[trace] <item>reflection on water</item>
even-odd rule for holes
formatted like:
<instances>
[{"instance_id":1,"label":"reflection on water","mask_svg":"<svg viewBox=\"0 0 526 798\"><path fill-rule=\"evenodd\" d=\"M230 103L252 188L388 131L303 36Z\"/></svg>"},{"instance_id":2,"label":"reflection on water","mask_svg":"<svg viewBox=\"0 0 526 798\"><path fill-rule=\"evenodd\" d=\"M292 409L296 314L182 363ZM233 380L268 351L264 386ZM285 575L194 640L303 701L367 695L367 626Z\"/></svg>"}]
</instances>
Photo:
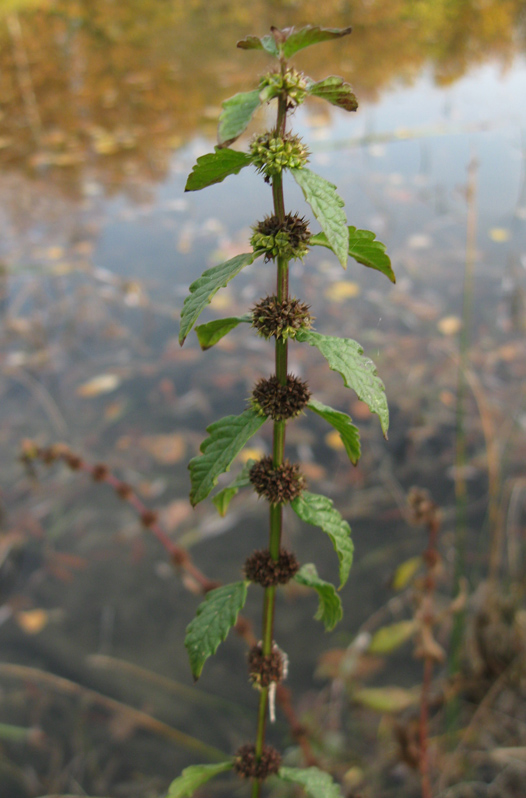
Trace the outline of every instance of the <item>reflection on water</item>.
<instances>
[{"instance_id":1,"label":"reflection on water","mask_svg":"<svg viewBox=\"0 0 526 798\"><path fill-rule=\"evenodd\" d=\"M211 745L231 751L252 734L254 697L247 684L242 644L233 638L204 669L200 710L181 692L173 699L118 661L127 660L188 685L189 675L181 640L196 604L134 519L107 491L54 468L32 484L14 461L20 439L31 435L44 444L63 439L93 462L104 460L160 512L172 537L192 547L196 561L209 575L226 581L238 578L240 561L260 542L266 523L264 507L242 495L223 521L208 506L189 512L186 461L196 452L208 422L241 409L255 379L273 367L268 344L233 332L214 352L200 353L193 340L179 350L177 316L189 282L205 268L246 249L250 225L270 208L270 193L249 170L199 194L183 195L185 178L197 156L211 149L220 100L249 87L267 63L261 55L233 50L237 38L276 25L310 22L355 28L351 39L308 51L296 60L310 75L342 74L353 83L362 106L352 118L314 103L297 114L295 124L311 145L313 168L338 184L352 224L376 230L393 258L398 284L350 264L347 273L322 252L291 268L292 290L312 305L320 331L358 338L377 363L390 396L393 417L390 443L311 351L292 350L293 371L308 378L315 395L363 420L364 457L352 471L321 422L300 420L289 428L289 456L301 459L312 489L330 494L353 526L358 561L344 598L347 618L332 640L345 644L363 620L385 600L392 564L420 550L421 542L402 520L399 499L414 481L431 488L452 530L457 362L466 244L466 179L468 163L476 161L477 188L469 211L476 216L476 261L467 424L469 523L483 543L470 554L474 576L485 572L485 548L492 532L486 517L489 464L508 530L524 521L520 500L525 450L524 402L526 302L526 219L524 18L520 1L475 3L421 2L325 3L321 20L317 2L222 2L13 2L0 9L0 359L0 439L4 448L0 476L4 488L1 548L3 660L40 668L147 711ZM21 701L18 681L4 675L7 695L2 722L46 728L49 749L9 751L12 796L84 790L89 794L158 795L181 765L197 759L197 752L145 733L137 718L59 693L55 705L44 690ZM291 683L299 694L312 686L316 660L331 638L311 634L314 605L289 594L279 620L281 636L292 641ZM258 262L215 298L210 315L239 315L269 289L270 269ZM288 518L288 533L303 561L321 560L326 578L334 576L334 553L321 536L301 530ZM287 183L286 204L301 203L299 192ZM268 451L269 432L265 427L253 445ZM252 596L246 612L258 618L258 596ZM26 774L28 761L36 762L31 785ZM113 656L109 661L85 659L93 653ZM224 716L207 693L223 699Z\"/></svg>"}]
</instances>

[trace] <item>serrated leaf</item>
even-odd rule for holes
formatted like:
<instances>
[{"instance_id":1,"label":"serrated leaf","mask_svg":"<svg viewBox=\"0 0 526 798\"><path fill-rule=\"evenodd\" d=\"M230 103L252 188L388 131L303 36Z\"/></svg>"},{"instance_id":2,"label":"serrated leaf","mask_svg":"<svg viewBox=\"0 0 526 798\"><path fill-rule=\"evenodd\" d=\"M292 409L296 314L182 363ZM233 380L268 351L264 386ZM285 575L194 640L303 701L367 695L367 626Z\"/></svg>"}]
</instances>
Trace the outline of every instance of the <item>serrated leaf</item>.
<instances>
[{"instance_id":1,"label":"serrated leaf","mask_svg":"<svg viewBox=\"0 0 526 798\"><path fill-rule=\"evenodd\" d=\"M291 502L291 506L300 519L308 523L319 527L330 537L339 560L339 567L340 589L346 583L353 559L354 546L351 537L351 530L349 525L334 507L332 500L325 496L303 491L301 495Z\"/></svg>"},{"instance_id":2,"label":"serrated leaf","mask_svg":"<svg viewBox=\"0 0 526 798\"><path fill-rule=\"evenodd\" d=\"M348 254L361 264L379 271L386 275L391 282L396 283L396 278L391 266L391 260L385 252L385 245L379 241L375 241L375 234L370 231L357 229L353 226L349 226L349 243ZM318 233L311 237L310 241L310 245L320 245L332 249L327 237L324 233Z\"/></svg>"},{"instance_id":3,"label":"serrated leaf","mask_svg":"<svg viewBox=\"0 0 526 798\"><path fill-rule=\"evenodd\" d=\"M207 593L205 598L198 608L195 618L191 621L186 630L185 645L189 656L192 673L196 681L200 677L205 661L214 654L221 642L225 640L231 628L235 625L239 613L245 604L249 582L241 581L235 583L219 587Z\"/></svg>"},{"instance_id":4,"label":"serrated leaf","mask_svg":"<svg viewBox=\"0 0 526 798\"><path fill-rule=\"evenodd\" d=\"M295 180L301 188L305 197L328 240L330 247L339 259L343 267L346 268L349 245L349 235L343 201L336 191L336 186L320 176L306 168L290 169Z\"/></svg>"},{"instance_id":5,"label":"serrated leaf","mask_svg":"<svg viewBox=\"0 0 526 798\"><path fill-rule=\"evenodd\" d=\"M368 653L376 655L386 655L397 649L412 637L417 628L416 620L407 620L379 628L374 634L368 648Z\"/></svg>"},{"instance_id":6,"label":"serrated leaf","mask_svg":"<svg viewBox=\"0 0 526 798\"><path fill-rule=\"evenodd\" d=\"M217 479L220 474L228 471L233 460L249 440L265 422L266 418L252 408L248 409L238 416L233 415L227 416L212 424L206 429L210 436L204 440L200 448L202 454L192 458L188 466L190 471L192 488L190 495L190 503L194 506L207 497L217 483Z\"/></svg>"},{"instance_id":7,"label":"serrated leaf","mask_svg":"<svg viewBox=\"0 0 526 798\"><path fill-rule=\"evenodd\" d=\"M225 516L231 501L241 488L250 485L249 472L256 461L249 459L238 476L226 487L217 493L212 499L214 504L218 510L219 514L223 517Z\"/></svg>"},{"instance_id":8,"label":"serrated leaf","mask_svg":"<svg viewBox=\"0 0 526 798\"><path fill-rule=\"evenodd\" d=\"M323 622L327 631L331 631L340 620L344 616L340 599L333 585L323 580L318 576L315 564L310 563L301 567L294 577L294 579L297 583L314 589L318 593L319 603L318 609L314 617Z\"/></svg>"},{"instance_id":9,"label":"serrated leaf","mask_svg":"<svg viewBox=\"0 0 526 798\"><path fill-rule=\"evenodd\" d=\"M248 92L239 93L223 102L223 110L220 115L219 119L218 136L219 146L224 147L234 142L245 130L254 112L261 104L259 89Z\"/></svg>"},{"instance_id":10,"label":"serrated leaf","mask_svg":"<svg viewBox=\"0 0 526 798\"><path fill-rule=\"evenodd\" d=\"M331 407L311 398L307 406L311 410L323 418L337 430L344 445L346 451L351 462L356 466L361 454L360 439L359 430L352 422L351 418L345 413L335 410Z\"/></svg>"},{"instance_id":11,"label":"serrated leaf","mask_svg":"<svg viewBox=\"0 0 526 798\"><path fill-rule=\"evenodd\" d=\"M231 317L222 319L214 320L205 324L196 326L195 329L201 349L204 351L210 348L241 323L246 322L251 323L252 319L252 314L247 314L243 316Z\"/></svg>"},{"instance_id":12,"label":"serrated leaf","mask_svg":"<svg viewBox=\"0 0 526 798\"><path fill-rule=\"evenodd\" d=\"M282 54L285 58L289 58L302 49L308 46L330 40L340 38L351 33L353 28L349 27L342 29L328 28L324 28L308 25L296 31L292 29L292 33L289 33L281 49Z\"/></svg>"},{"instance_id":13,"label":"serrated leaf","mask_svg":"<svg viewBox=\"0 0 526 798\"><path fill-rule=\"evenodd\" d=\"M191 766L183 770L181 775L170 784L168 792L167 798L188 798L193 795L196 789L216 776L233 768L234 761L230 760L222 763Z\"/></svg>"},{"instance_id":14,"label":"serrated leaf","mask_svg":"<svg viewBox=\"0 0 526 798\"><path fill-rule=\"evenodd\" d=\"M214 184L222 182L227 176L239 173L241 169L250 164L252 159L249 154L237 151L227 148L222 148L216 147L214 153L209 153L199 157L188 178L185 188L186 192L199 190Z\"/></svg>"},{"instance_id":15,"label":"serrated leaf","mask_svg":"<svg viewBox=\"0 0 526 798\"><path fill-rule=\"evenodd\" d=\"M352 90L352 87L340 77L334 76L330 76L321 81L310 84L307 91L312 96L324 99L330 103L347 111L356 111L358 107L358 101Z\"/></svg>"},{"instance_id":16,"label":"serrated leaf","mask_svg":"<svg viewBox=\"0 0 526 798\"><path fill-rule=\"evenodd\" d=\"M379 416L383 433L386 438L389 422L389 415L384 384L377 375L377 371L373 361L363 355L363 349L355 340L323 335L310 330L300 329L296 335L296 340L316 347L326 359L330 368L341 375L346 386L352 388L361 400L365 402L371 411Z\"/></svg>"},{"instance_id":17,"label":"serrated leaf","mask_svg":"<svg viewBox=\"0 0 526 798\"><path fill-rule=\"evenodd\" d=\"M352 694L353 701L375 711L383 713L391 713L395 714L404 710L411 706L416 705L419 701L419 695L403 688L395 687L384 687L380 688L365 688L357 691Z\"/></svg>"},{"instance_id":18,"label":"serrated leaf","mask_svg":"<svg viewBox=\"0 0 526 798\"><path fill-rule=\"evenodd\" d=\"M237 47L241 49L250 50L254 49L257 50L263 50L272 56L279 57L279 52L274 37L271 35L262 36L261 38L253 35L249 35L244 39L237 42Z\"/></svg>"},{"instance_id":19,"label":"serrated leaf","mask_svg":"<svg viewBox=\"0 0 526 798\"><path fill-rule=\"evenodd\" d=\"M397 568L393 577L391 584L392 589L396 591L403 590L411 581L423 563L423 559L421 555L417 555L401 563Z\"/></svg>"},{"instance_id":20,"label":"serrated leaf","mask_svg":"<svg viewBox=\"0 0 526 798\"><path fill-rule=\"evenodd\" d=\"M302 786L311 798L342 798L339 787L333 780L329 774L315 767L304 769L285 767L281 767L277 775L281 780Z\"/></svg>"},{"instance_id":21,"label":"serrated leaf","mask_svg":"<svg viewBox=\"0 0 526 798\"><path fill-rule=\"evenodd\" d=\"M253 252L238 255L228 261L208 269L196 280L189 287L189 296L185 299L181 313L181 322L178 342L182 345L203 310L211 301L218 290L223 287L246 266L251 264L261 253Z\"/></svg>"}]
</instances>

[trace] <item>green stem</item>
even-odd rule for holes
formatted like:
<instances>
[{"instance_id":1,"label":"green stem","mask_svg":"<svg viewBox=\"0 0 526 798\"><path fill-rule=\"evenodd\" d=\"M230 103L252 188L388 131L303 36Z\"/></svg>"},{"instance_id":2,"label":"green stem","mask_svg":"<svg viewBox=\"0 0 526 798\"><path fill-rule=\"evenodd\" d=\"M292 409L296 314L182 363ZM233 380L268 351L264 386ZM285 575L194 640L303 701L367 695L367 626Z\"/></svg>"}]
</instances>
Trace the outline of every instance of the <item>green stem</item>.
<instances>
[{"instance_id":1,"label":"green stem","mask_svg":"<svg viewBox=\"0 0 526 798\"><path fill-rule=\"evenodd\" d=\"M272 586L265 589L263 608L263 630L262 649L263 655L268 655L272 652L276 587ZM269 550L271 556L276 562L279 558L282 529L282 504L270 505L269 534ZM263 688L260 693L255 751L256 757L260 757L264 749L267 715L269 688ZM273 429L273 462L275 468L284 462L286 421L275 421ZM276 339L275 352L276 376L282 385L286 385L287 373L288 346L286 340ZM283 184L282 173L273 178L272 185L274 212L281 222L285 219ZM282 301L288 298L288 261L278 257L277 266L277 299ZM278 101L278 112L276 128L279 135L284 135L286 123L286 97L280 97ZM252 798L259 798L261 790L261 781L255 780L252 787Z\"/></svg>"}]
</instances>

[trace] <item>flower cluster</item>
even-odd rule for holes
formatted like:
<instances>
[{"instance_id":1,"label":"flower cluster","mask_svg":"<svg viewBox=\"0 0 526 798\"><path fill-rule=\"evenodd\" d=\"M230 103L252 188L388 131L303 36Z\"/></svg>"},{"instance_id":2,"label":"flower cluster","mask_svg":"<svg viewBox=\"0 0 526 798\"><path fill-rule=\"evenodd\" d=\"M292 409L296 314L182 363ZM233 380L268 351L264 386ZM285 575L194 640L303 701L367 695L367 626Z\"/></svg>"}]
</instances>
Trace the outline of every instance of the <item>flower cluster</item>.
<instances>
[{"instance_id":1,"label":"flower cluster","mask_svg":"<svg viewBox=\"0 0 526 798\"><path fill-rule=\"evenodd\" d=\"M248 657L248 662L250 678L254 686L258 688L264 688L269 687L272 683L278 684L286 678L288 669L288 658L279 648L274 642L271 653L267 655L263 654L262 644L258 643L251 648Z\"/></svg>"},{"instance_id":2,"label":"flower cluster","mask_svg":"<svg viewBox=\"0 0 526 798\"><path fill-rule=\"evenodd\" d=\"M269 776L277 773L281 765L281 756L277 750L270 746L264 745L261 757L256 757L255 746L251 744L244 744L237 752L234 761L234 771L242 778L252 778L260 780L264 780Z\"/></svg>"},{"instance_id":3,"label":"flower cluster","mask_svg":"<svg viewBox=\"0 0 526 798\"><path fill-rule=\"evenodd\" d=\"M304 75L293 68L288 68L284 74L278 73L270 73L261 78L259 85L260 93L260 98L262 102L268 102L274 98L286 95L289 106L293 107L301 104L304 100L307 93L308 85L307 80Z\"/></svg>"},{"instance_id":4,"label":"flower cluster","mask_svg":"<svg viewBox=\"0 0 526 798\"><path fill-rule=\"evenodd\" d=\"M281 174L282 170L286 168L291 169L303 167L308 159L309 152L298 136L286 134L282 137L272 132L257 136L251 143L250 150L253 165L268 178Z\"/></svg>"},{"instance_id":5,"label":"flower cluster","mask_svg":"<svg viewBox=\"0 0 526 798\"><path fill-rule=\"evenodd\" d=\"M253 228L254 233L251 239L251 244L254 250L265 250L265 261L280 257L288 261L292 259L303 259L308 252L308 246L310 242L310 231L304 218L296 214L287 214L282 222L276 215L266 217Z\"/></svg>"},{"instance_id":6,"label":"flower cluster","mask_svg":"<svg viewBox=\"0 0 526 798\"><path fill-rule=\"evenodd\" d=\"M243 568L245 576L249 581L259 584L264 588L281 584L287 584L299 570L299 564L294 553L280 547L279 556L277 560L273 559L268 549L254 551L246 560Z\"/></svg>"},{"instance_id":7,"label":"flower cluster","mask_svg":"<svg viewBox=\"0 0 526 798\"><path fill-rule=\"evenodd\" d=\"M313 318L309 312L309 306L294 298L287 298L281 301L275 296L266 297L256 304L252 310L252 325L260 335L268 339L273 336L278 339L294 338L299 329L311 329Z\"/></svg>"},{"instance_id":8,"label":"flower cluster","mask_svg":"<svg viewBox=\"0 0 526 798\"><path fill-rule=\"evenodd\" d=\"M305 486L305 480L299 469L298 464L291 464L287 459L280 465L274 466L272 457L267 455L253 465L249 473L249 479L258 495L263 496L273 505L291 501L300 495Z\"/></svg>"},{"instance_id":9,"label":"flower cluster","mask_svg":"<svg viewBox=\"0 0 526 798\"><path fill-rule=\"evenodd\" d=\"M267 379L262 378L257 382L252 394L252 405L275 421L287 420L295 417L301 413L309 401L311 395L307 383L292 375L287 375L287 382L282 386L275 374Z\"/></svg>"}]
</instances>

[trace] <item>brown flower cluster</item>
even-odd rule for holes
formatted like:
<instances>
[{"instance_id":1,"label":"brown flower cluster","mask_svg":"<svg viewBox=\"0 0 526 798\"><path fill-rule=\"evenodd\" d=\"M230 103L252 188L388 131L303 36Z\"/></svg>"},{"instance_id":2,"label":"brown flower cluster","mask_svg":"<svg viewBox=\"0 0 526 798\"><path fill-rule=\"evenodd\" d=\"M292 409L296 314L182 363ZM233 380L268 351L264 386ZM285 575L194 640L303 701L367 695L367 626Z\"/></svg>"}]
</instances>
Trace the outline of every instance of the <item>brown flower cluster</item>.
<instances>
[{"instance_id":1,"label":"brown flower cluster","mask_svg":"<svg viewBox=\"0 0 526 798\"><path fill-rule=\"evenodd\" d=\"M292 375L287 375L287 381L285 385L281 385L279 378L275 375L267 379L262 378L257 382L252 394L252 400L255 406L261 409L264 414L276 421L287 420L295 417L301 413L309 401L311 394L306 382Z\"/></svg>"},{"instance_id":2,"label":"brown flower cluster","mask_svg":"<svg viewBox=\"0 0 526 798\"><path fill-rule=\"evenodd\" d=\"M263 587L267 587L282 584L286 584L299 571L299 564L294 553L293 553L281 547L278 560L273 559L268 549L254 551L246 560L243 568L246 578L250 581L259 584Z\"/></svg>"},{"instance_id":3,"label":"brown flower cluster","mask_svg":"<svg viewBox=\"0 0 526 798\"><path fill-rule=\"evenodd\" d=\"M234 771L242 778L252 778L260 780L264 780L269 776L277 773L281 765L281 756L277 750L270 746L264 746L261 757L258 759L255 752L255 746L251 744L245 744L239 748L235 756L234 763Z\"/></svg>"},{"instance_id":4,"label":"brown flower cluster","mask_svg":"<svg viewBox=\"0 0 526 798\"><path fill-rule=\"evenodd\" d=\"M272 456L265 456L253 465L249 473L249 479L258 495L263 496L272 504L288 503L300 495L305 486L305 480L299 469L299 464L292 464L286 459L282 465L274 466Z\"/></svg>"}]
</instances>

